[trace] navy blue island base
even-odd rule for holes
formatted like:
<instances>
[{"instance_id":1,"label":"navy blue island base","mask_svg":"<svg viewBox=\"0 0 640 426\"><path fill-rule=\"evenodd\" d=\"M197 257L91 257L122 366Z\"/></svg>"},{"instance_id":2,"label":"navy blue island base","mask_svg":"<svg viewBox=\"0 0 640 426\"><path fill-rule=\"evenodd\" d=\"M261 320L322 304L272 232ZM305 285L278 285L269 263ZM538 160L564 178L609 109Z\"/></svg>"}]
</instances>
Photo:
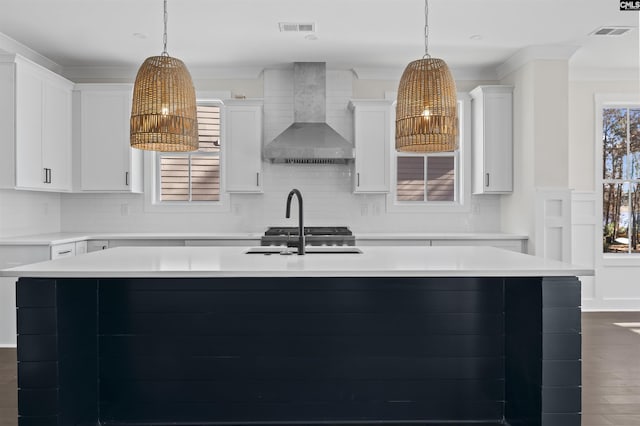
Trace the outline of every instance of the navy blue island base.
<instances>
[{"instance_id":1,"label":"navy blue island base","mask_svg":"<svg viewBox=\"0 0 640 426\"><path fill-rule=\"evenodd\" d=\"M21 278L17 283L19 426L123 425L416 425L473 425L580 426L581 402L580 282L576 277L378 277L257 277L249 278L149 278L67 279Z\"/></svg>"}]
</instances>

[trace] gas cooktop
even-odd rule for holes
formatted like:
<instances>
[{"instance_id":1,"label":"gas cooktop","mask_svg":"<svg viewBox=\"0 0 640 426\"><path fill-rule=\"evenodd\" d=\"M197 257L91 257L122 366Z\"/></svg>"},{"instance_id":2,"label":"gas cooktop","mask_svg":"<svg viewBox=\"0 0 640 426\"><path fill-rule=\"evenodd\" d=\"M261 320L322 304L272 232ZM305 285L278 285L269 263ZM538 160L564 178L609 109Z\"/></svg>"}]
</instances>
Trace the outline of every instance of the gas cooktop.
<instances>
[{"instance_id":1,"label":"gas cooktop","mask_svg":"<svg viewBox=\"0 0 640 426\"><path fill-rule=\"evenodd\" d=\"M311 226L309 227L304 227L307 245L317 246L324 245L346 245L355 246L355 237L350 229L345 226ZM295 242L299 234L298 227L269 227L261 239L261 245L265 246L272 245L286 245L288 241Z\"/></svg>"}]
</instances>

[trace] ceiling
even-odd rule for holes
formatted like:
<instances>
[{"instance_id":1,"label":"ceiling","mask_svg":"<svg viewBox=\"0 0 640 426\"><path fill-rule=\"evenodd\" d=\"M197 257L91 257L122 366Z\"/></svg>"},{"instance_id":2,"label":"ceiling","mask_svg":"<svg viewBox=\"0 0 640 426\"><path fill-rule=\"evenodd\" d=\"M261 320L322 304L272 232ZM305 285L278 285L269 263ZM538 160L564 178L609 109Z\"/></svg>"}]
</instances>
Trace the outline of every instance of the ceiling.
<instances>
[{"instance_id":1,"label":"ceiling","mask_svg":"<svg viewBox=\"0 0 640 426\"><path fill-rule=\"evenodd\" d=\"M207 68L272 68L298 61L324 61L332 68L375 69L403 69L408 62L424 55L424 2L420 0L168 0L168 51L170 55L182 59L188 67ZM446 60L455 74L477 70L493 70L522 49L537 46L577 49L569 61L571 69L638 70L638 12L620 12L618 0L431 0L429 4L429 54ZM160 54L162 50L162 0L0 0L0 33L39 53L57 64L64 70L105 68L135 71L146 57ZM316 33L280 33L279 22L316 23ZM589 36L600 26L632 27L631 31L621 36Z\"/></svg>"}]
</instances>

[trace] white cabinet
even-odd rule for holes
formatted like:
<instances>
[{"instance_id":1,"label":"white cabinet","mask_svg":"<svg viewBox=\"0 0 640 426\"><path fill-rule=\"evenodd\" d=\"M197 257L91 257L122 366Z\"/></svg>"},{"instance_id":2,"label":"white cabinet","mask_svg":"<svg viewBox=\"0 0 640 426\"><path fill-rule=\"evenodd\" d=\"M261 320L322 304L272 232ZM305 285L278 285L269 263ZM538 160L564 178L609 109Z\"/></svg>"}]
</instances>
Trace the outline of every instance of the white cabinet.
<instances>
[{"instance_id":1,"label":"white cabinet","mask_svg":"<svg viewBox=\"0 0 640 426\"><path fill-rule=\"evenodd\" d=\"M75 242L65 243L53 245L50 248L50 256L51 260L57 259L65 257L72 257L87 253L87 241L77 241Z\"/></svg>"},{"instance_id":2,"label":"white cabinet","mask_svg":"<svg viewBox=\"0 0 640 426\"><path fill-rule=\"evenodd\" d=\"M230 238L228 239L208 239L188 240L184 240L185 246L217 247L234 246L260 246L260 239L255 238L253 239L235 239Z\"/></svg>"},{"instance_id":3,"label":"white cabinet","mask_svg":"<svg viewBox=\"0 0 640 426\"><path fill-rule=\"evenodd\" d=\"M445 240L431 240L431 246L484 246L500 248L516 252L526 253L526 240L514 239L476 239L470 240L449 239Z\"/></svg>"},{"instance_id":4,"label":"white cabinet","mask_svg":"<svg viewBox=\"0 0 640 426\"><path fill-rule=\"evenodd\" d=\"M354 193L387 193L390 189L390 145L392 138L393 124L394 120L391 100L352 100L349 105L354 114L355 169L353 187Z\"/></svg>"},{"instance_id":5,"label":"white cabinet","mask_svg":"<svg viewBox=\"0 0 640 426\"><path fill-rule=\"evenodd\" d=\"M68 243L52 245L50 249L51 251L50 257L52 261L53 260L66 257L73 257L76 255L75 242L70 242L72 243Z\"/></svg>"},{"instance_id":6,"label":"white cabinet","mask_svg":"<svg viewBox=\"0 0 640 426\"><path fill-rule=\"evenodd\" d=\"M139 193L143 192L143 152L130 147L130 111L132 99L132 89L131 85L92 84L90 85L77 85L74 95L74 111L79 124L75 126L75 149L80 151L79 160L80 190L102 192L126 192Z\"/></svg>"},{"instance_id":7,"label":"white cabinet","mask_svg":"<svg viewBox=\"0 0 640 426\"><path fill-rule=\"evenodd\" d=\"M72 92L73 84L67 80L48 70L17 55L0 56L0 109L3 119L0 123L0 137L3 141L0 165L0 186L4 188L12 188L45 191L71 191Z\"/></svg>"},{"instance_id":8,"label":"white cabinet","mask_svg":"<svg viewBox=\"0 0 640 426\"><path fill-rule=\"evenodd\" d=\"M86 252L89 253L97 251L105 250L109 248L109 244L108 240L88 240L87 243L86 248Z\"/></svg>"},{"instance_id":9,"label":"white cabinet","mask_svg":"<svg viewBox=\"0 0 640 426\"><path fill-rule=\"evenodd\" d=\"M509 193L513 191L513 86L479 86L470 92L472 99L471 104L472 110L473 194L494 194Z\"/></svg>"},{"instance_id":10,"label":"white cabinet","mask_svg":"<svg viewBox=\"0 0 640 426\"><path fill-rule=\"evenodd\" d=\"M226 179L225 186L227 192L252 193L263 193L262 160L261 156L262 144L262 120L263 102L250 100L226 100L224 111L224 128L223 151L225 175Z\"/></svg>"}]
</instances>

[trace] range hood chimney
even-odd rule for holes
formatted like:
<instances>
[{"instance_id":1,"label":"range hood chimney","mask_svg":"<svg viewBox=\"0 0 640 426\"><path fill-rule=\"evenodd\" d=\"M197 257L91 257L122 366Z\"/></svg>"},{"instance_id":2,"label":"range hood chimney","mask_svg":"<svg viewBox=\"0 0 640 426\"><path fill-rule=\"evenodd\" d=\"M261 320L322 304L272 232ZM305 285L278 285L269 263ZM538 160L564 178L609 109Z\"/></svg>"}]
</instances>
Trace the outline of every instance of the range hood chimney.
<instances>
[{"instance_id":1,"label":"range hood chimney","mask_svg":"<svg viewBox=\"0 0 640 426\"><path fill-rule=\"evenodd\" d=\"M326 123L326 63L295 62L294 67L293 89L294 95L294 123L272 141L264 146L264 157L274 162L295 163L344 163L354 158L353 151L353 145Z\"/></svg>"}]
</instances>

